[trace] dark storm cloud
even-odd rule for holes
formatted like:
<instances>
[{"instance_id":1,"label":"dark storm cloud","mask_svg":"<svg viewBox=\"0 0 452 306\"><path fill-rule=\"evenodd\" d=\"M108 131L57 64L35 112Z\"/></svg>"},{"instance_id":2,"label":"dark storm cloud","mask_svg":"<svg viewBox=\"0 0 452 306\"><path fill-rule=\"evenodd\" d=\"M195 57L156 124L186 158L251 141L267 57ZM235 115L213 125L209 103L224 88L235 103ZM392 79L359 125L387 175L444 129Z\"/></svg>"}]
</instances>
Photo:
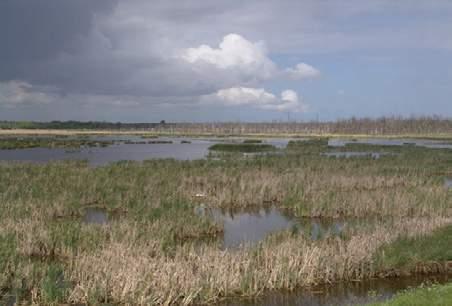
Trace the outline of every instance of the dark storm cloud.
<instances>
[{"instance_id":1,"label":"dark storm cloud","mask_svg":"<svg viewBox=\"0 0 452 306\"><path fill-rule=\"evenodd\" d=\"M0 81L19 80L35 85L53 86L65 92L92 94L174 96L208 94L225 87L259 85L259 77L231 69L219 71L213 67L194 67L175 57L175 53L186 48L207 44L215 49L224 36L230 33L238 33L252 42L264 40L272 52L288 53L337 51L346 48L381 47L417 42L413 35L419 36L422 31L400 32L406 39L402 39L383 29L377 36L366 32L343 33L333 21L347 19L354 15L373 14L395 5L391 0L377 1L350 0L346 5L341 1L320 1L315 0L295 1L215 1L193 0L184 1L112 0L1 0L0 5L0 36L2 40L0 51ZM429 35L426 44L433 45L438 41L445 41L439 28L434 35ZM398 4L403 8L417 6ZM408 4L407 0L396 2ZM428 26L424 32L431 32ZM424 10L430 5L423 5Z\"/></svg>"},{"instance_id":2,"label":"dark storm cloud","mask_svg":"<svg viewBox=\"0 0 452 306\"><path fill-rule=\"evenodd\" d=\"M170 5L157 1L122 1L119 9L117 0L5 0L0 2L0 36L4 42L0 51L0 81L20 80L35 85L55 87L66 93L126 95L144 95L165 96L169 93L174 96L207 93L219 87L212 85L212 80L204 79L183 62L168 55L174 46L168 46L161 42L169 39L159 32L159 26L165 27L174 20L196 23L196 16L202 15L217 14L219 9L214 5L192 4ZM218 78L217 84L224 83Z\"/></svg>"},{"instance_id":3,"label":"dark storm cloud","mask_svg":"<svg viewBox=\"0 0 452 306\"><path fill-rule=\"evenodd\" d=\"M76 42L90 34L93 24L95 15L109 13L116 6L116 0L79 0L75 1L55 0L1 0L0 5L0 36L2 40L2 45L0 49L0 79L4 80L27 77L27 72L36 64L51 59L62 52L74 53L79 47Z\"/></svg>"}]
</instances>

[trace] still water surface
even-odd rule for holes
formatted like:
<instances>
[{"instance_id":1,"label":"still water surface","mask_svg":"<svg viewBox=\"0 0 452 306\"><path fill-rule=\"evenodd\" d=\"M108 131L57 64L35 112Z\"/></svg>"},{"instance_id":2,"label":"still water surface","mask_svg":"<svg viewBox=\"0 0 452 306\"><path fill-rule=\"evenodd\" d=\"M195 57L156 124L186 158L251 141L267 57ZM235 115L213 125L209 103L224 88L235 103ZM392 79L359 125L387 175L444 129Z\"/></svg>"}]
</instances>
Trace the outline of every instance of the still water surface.
<instances>
[{"instance_id":1,"label":"still water surface","mask_svg":"<svg viewBox=\"0 0 452 306\"><path fill-rule=\"evenodd\" d=\"M102 225L103 224L107 224L109 221L109 216L106 210L101 208L94 207L90 207L85 209L85 213L83 217L83 222L87 224L98 224Z\"/></svg>"},{"instance_id":2,"label":"still water surface","mask_svg":"<svg viewBox=\"0 0 452 306\"><path fill-rule=\"evenodd\" d=\"M266 306L338 306L363 305L374 302L388 300L397 293L410 288L415 288L422 285L441 284L447 283L452 280L446 275L438 276L421 276L405 278L384 279L334 284L327 286L316 287L311 290L302 289L291 292L270 292L257 299L253 300L234 299L220 304L222 306L255 306L259 305Z\"/></svg>"},{"instance_id":3,"label":"still water surface","mask_svg":"<svg viewBox=\"0 0 452 306\"><path fill-rule=\"evenodd\" d=\"M196 210L198 214L205 215L223 226L222 247L225 249L232 249L244 246L254 245L271 234L285 230L289 230L302 233L311 239L317 240L327 235L339 235L347 225L351 225L352 222L344 220L323 219L313 218L297 218L289 213L281 211L274 207L255 209L248 209L244 210L238 209L226 209L206 208L198 207Z\"/></svg>"},{"instance_id":4,"label":"still water surface","mask_svg":"<svg viewBox=\"0 0 452 306\"><path fill-rule=\"evenodd\" d=\"M195 138L170 138L144 139L138 136L130 136L126 137L116 136L107 136L103 137L97 136L88 138L94 141L115 141L113 145L106 147L92 147L73 150L58 148L53 149L45 148L36 148L12 150L0 150L0 161L22 161L42 163L51 161L70 160L87 160L91 166L101 166L109 163L123 160L140 161L151 159L162 159L193 160L205 158L209 152L208 148L215 143L224 142L240 142L244 139L205 138L207 139ZM266 139L265 143L271 144L278 148L285 148L290 139ZM130 142L144 142L160 141L168 141L173 143L127 143Z\"/></svg>"}]
</instances>

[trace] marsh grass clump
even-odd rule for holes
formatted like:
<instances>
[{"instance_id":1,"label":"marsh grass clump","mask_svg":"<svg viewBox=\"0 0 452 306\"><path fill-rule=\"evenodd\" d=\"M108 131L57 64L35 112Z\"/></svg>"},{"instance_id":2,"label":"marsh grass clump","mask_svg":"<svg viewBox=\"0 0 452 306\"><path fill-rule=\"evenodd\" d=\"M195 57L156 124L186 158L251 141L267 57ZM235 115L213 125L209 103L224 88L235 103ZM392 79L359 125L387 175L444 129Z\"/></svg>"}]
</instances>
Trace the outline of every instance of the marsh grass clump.
<instances>
[{"instance_id":1,"label":"marsh grass clump","mask_svg":"<svg viewBox=\"0 0 452 306\"><path fill-rule=\"evenodd\" d=\"M216 144L209 147L209 150L213 151L230 152L250 153L263 152L275 151L277 150L275 146L268 144L245 143L230 144L226 143L219 143L221 144Z\"/></svg>"},{"instance_id":2,"label":"marsh grass clump","mask_svg":"<svg viewBox=\"0 0 452 306\"><path fill-rule=\"evenodd\" d=\"M156 139L160 137L158 135L148 134L144 134L146 135L141 135L141 138L146 139Z\"/></svg>"},{"instance_id":3,"label":"marsh grass clump","mask_svg":"<svg viewBox=\"0 0 452 306\"><path fill-rule=\"evenodd\" d=\"M258 144L263 143L263 141L259 139L247 139L243 140L243 143L246 144Z\"/></svg>"},{"instance_id":4,"label":"marsh grass clump","mask_svg":"<svg viewBox=\"0 0 452 306\"><path fill-rule=\"evenodd\" d=\"M148 141L147 144L171 144L174 142L170 140L150 140L152 141Z\"/></svg>"},{"instance_id":5,"label":"marsh grass clump","mask_svg":"<svg viewBox=\"0 0 452 306\"><path fill-rule=\"evenodd\" d=\"M372 304L368 306L403 306L407 305L414 306L422 306L426 305L435 306L442 306L451 305L452 299L452 284L448 284L444 285L435 284L433 285L426 285L419 288L413 288L404 291L396 295L395 297L388 301Z\"/></svg>"},{"instance_id":6,"label":"marsh grass clump","mask_svg":"<svg viewBox=\"0 0 452 306\"><path fill-rule=\"evenodd\" d=\"M66 300L68 292L70 288L70 284L64 280L64 273L62 267L56 264L50 264L47 269L45 276L41 283L42 300L48 304L55 304L62 303Z\"/></svg>"},{"instance_id":7,"label":"marsh grass clump","mask_svg":"<svg viewBox=\"0 0 452 306\"><path fill-rule=\"evenodd\" d=\"M434 232L428 235L420 237L408 237L402 236L390 244L382 246L380 250L376 254L376 262L383 267L388 266L409 271L413 271L417 269L423 269L422 264L436 264L441 267L444 263L452 262L452 226L448 226L435 230ZM430 268L426 265L425 269Z\"/></svg>"},{"instance_id":8,"label":"marsh grass clump","mask_svg":"<svg viewBox=\"0 0 452 306\"><path fill-rule=\"evenodd\" d=\"M328 149L328 138L324 137L322 138L313 138L306 140L293 140L289 141L286 149L288 153L296 154L311 155L318 155L324 152Z\"/></svg>"},{"instance_id":9,"label":"marsh grass clump","mask_svg":"<svg viewBox=\"0 0 452 306\"><path fill-rule=\"evenodd\" d=\"M91 140L87 138L76 138L72 139L65 137L58 137L8 137L0 138L0 150L15 150L19 149L40 148L56 148L77 149L85 147L105 147L113 145L115 141L97 140Z\"/></svg>"}]
</instances>

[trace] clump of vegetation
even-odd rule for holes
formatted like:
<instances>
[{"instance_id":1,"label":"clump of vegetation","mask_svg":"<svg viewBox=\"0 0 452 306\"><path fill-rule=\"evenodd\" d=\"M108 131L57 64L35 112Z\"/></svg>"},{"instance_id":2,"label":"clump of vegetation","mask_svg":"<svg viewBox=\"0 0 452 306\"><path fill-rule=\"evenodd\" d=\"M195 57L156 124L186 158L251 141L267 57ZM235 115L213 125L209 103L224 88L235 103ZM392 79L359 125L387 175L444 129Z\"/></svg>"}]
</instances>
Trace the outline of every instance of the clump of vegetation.
<instances>
[{"instance_id":1,"label":"clump of vegetation","mask_svg":"<svg viewBox=\"0 0 452 306\"><path fill-rule=\"evenodd\" d=\"M381 248L376 255L376 261L383 267L388 266L400 269L405 271L428 270L432 270L440 272L447 272L447 267L442 264L452 262L452 226L448 226L437 230L427 236L410 238L402 236L395 241ZM452 270L452 266L449 268Z\"/></svg>"},{"instance_id":2,"label":"clump of vegetation","mask_svg":"<svg viewBox=\"0 0 452 306\"><path fill-rule=\"evenodd\" d=\"M125 143L123 144L146 144L146 141L137 141L131 140L127 140L123 142Z\"/></svg>"},{"instance_id":3,"label":"clump of vegetation","mask_svg":"<svg viewBox=\"0 0 452 306\"><path fill-rule=\"evenodd\" d=\"M289 141L286 149L289 153L293 153L306 155L313 155L317 156L325 152L328 148L328 138L313 138L306 140L293 140Z\"/></svg>"},{"instance_id":4,"label":"clump of vegetation","mask_svg":"<svg viewBox=\"0 0 452 306\"><path fill-rule=\"evenodd\" d=\"M31 148L59 148L76 149L86 147L106 147L114 144L114 141L105 141L93 140L81 138L73 139L69 139L65 137L7 137L3 138L0 138L0 149L3 150L26 149Z\"/></svg>"},{"instance_id":5,"label":"clump of vegetation","mask_svg":"<svg viewBox=\"0 0 452 306\"><path fill-rule=\"evenodd\" d=\"M141 138L146 139L156 139L160 136L157 135L147 134L146 135L142 135Z\"/></svg>"},{"instance_id":6,"label":"clump of vegetation","mask_svg":"<svg viewBox=\"0 0 452 306\"><path fill-rule=\"evenodd\" d=\"M246 144L259 144L263 142L262 140L258 139L247 139L243 140L243 143Z\"/></svg>"},{"instance_id":7,"label":"clump of vegetation","mask_svg":"<svg viewBox=\"0 0 452 306\"><path fill-rule=\"evenodd\" d=\"M452 305L452 284L443 285L423 286L420 288L407 290L397 295L391 300L380 303L373 304L368 306L404 306L408 305L413 306L423 306L427 305L434 306L443 306Z\"/></svg>"},{"instance_id":8,"label":"clump of vegetation","mask_svg":"<svg viewBox=\"0 0 452 306\"><path fill-rule=\"evenodd\" d=\"M151 144L171 144L174 142L170 140L155 140L153 141L149 141L146 143Z\"/></svg>"},{"instance_id":9,"label":"clump of vegetation","mask_svg":"<svg viewBox=\"0 0 452 306\"><path fill-rule=\"evenodd\" d=\"M219 144L215 144L209 147L209 150L213 151L232 152L248 153L263 152L276 151L276 147L272 145L268 144L261 144L245 143L231 144L225 143L221 143Z\"/></svg>"}]
</instances>

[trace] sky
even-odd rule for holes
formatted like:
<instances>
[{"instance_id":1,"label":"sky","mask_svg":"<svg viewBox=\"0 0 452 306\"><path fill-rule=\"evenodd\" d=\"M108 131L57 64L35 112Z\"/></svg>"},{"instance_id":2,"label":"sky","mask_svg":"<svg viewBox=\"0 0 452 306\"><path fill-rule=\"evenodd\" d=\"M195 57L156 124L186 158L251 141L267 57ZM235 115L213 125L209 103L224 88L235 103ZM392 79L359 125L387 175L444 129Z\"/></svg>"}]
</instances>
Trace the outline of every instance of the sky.
<instances>
[{"instance_id":1,"label":"sky","mask_svg":"<svg viewBox=\"0 0 452 306\"><path fill-rule=\"evenodd\" d=\"M164 120L168 122L257 121L283 121L334 120L355 117L408 116L452 116L452 0L274 0L216 0L178 0L0 0L0 120L30 120L41 121L60 120L150 122Z\"/></svg>"}]
</instances>

